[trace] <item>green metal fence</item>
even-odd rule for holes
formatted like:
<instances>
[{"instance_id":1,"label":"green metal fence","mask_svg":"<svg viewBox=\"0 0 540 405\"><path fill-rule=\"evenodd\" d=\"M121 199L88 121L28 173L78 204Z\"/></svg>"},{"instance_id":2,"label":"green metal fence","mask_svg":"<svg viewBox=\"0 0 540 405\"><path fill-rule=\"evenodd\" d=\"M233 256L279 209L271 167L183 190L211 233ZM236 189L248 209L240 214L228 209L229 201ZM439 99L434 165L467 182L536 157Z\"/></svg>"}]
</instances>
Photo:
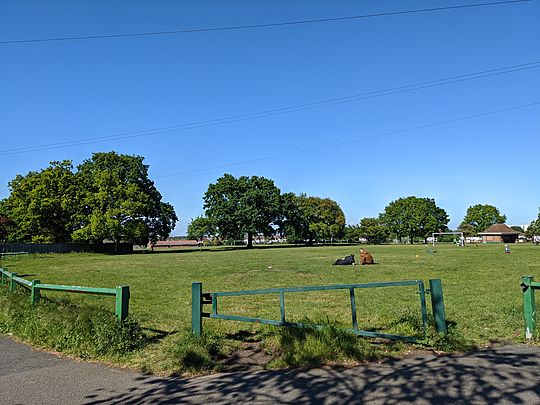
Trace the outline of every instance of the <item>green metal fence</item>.
<instances>
[{"instance_id":1,"label":"green metal fence","mask_svg":"<svg viewBox=\"0 0 540 405\"><path fill-rule=\"evenodd\" d=\"M536 328L537 318L536 314L535 291L536 289L540 289L540 282L534 282L534 278L531 276L522 276L522 281L521 285L523 290L523 304L524 308L525 328L525 336L527 340L531 340L535 338L536 334Z\"/></svg>"},{"instance_id":2,"label":"green metal fence","mask_svg":"<svg viewBox=\"0 0 540 405\"><path fill-rule=\"evenodd\" d=\"M0 268L0 284L5 285L7 284L11 291L15 291L18 284L30 291L30 299L32 303L38 303L41 297L40 292L45 290L99 295L115 296L115 312L117 317L121 322L128 317L130 293L129 286L118 286L115 288L100 288L49 284L41 283L40 279L30 281L18 276L17 273L13 273L4 268Z\"/></svg>"},{"instance_id":3,"label":"green metal fence","mask_svg":"<svg viewBox=\"0 0 540 405\"><path fill-rule=\"evenodd\" d=\"M228 292L203 292L201 282L192 282L192 333L197 336L201 335L203 327L202 317L226 320L231 320L289 327L301 327L310 326L321 328L321 325L309 325L301 323L287 321L285 313L285 294L303 292L342 290L349 290L352 328L346 330L358 335L377 338L383 338L413 342L418 341L415 337L398 335L362 330L358 328L355 290L359 289L410 286L418 286L419 303L423 328L423 336L426 336L427 321L426 294L431 293L432 307L437 330L442 334L446 334L447 330L441 280L436 279L430 281L430 290L425 290L423 280L388 282L381 282L358 284L277 288ZM249 317L218 313L218 297L259 295L263 294L279 294L280 316L279 320ZM212 305L212 312L203 311L203 305Z\"/></svg>"}]
</instances>

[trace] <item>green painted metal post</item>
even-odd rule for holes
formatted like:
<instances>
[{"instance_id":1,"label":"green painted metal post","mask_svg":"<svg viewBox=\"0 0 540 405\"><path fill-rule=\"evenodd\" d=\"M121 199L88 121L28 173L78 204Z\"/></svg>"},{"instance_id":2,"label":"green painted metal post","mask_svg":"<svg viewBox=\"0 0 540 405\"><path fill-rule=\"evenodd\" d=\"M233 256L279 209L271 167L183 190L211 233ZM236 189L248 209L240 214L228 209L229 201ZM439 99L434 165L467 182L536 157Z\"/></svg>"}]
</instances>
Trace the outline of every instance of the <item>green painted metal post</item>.
<instances>
[{"instance_id":1,"label":"green painted metal post","mask_svg":"<svg viewBox=\"0 0 540 405\"><path fill-rule=\"evenodd\" d=\"M524 311L525 325L525 336L527 340L532 340L536 333L536 312L535 295L534 288L530 285L534 280L532 276L522 276L523 298Z\"/></svg>"},{"instance_id":2,"label":"green painted metal post","mask_svg":"<svg viewBox=\"0 0 540 405\"><path fill-rule=\"evenodd\" d=\"M284 293L282 290L279 295L280 301L280 320L283 325L286 323L285 316L285 302Z\"/></svg>"},{"instance_id":3,"label":"green painted metal post","mask_svg":"<svg viewBox=\"0 0 540 405\"><path fill-rule=\"evenodd\" d=\"M352 325L354 330L358 330L357 315L356 305L355 298L355 293L354 288L350 288L350 299L351 307Z\"/></svg>"},{"instance_id":4,"label":"green painted metal post","mask_svg":"<svg viewBox=\"0 0 540 405\"><path fill-rule=\"evenodd\" d=\"M202 282L192 282L192 333L196 336L201 336L202 332Z\"/></svg>"},{"instance_id":5,"label":"green painted metal post","mask_svg":"<svg viewBox=\"0 0 540 405\"><path fill-rule=\"evenodd\" d=\"M130 295L129 286L116 286L116 299L115 312L119 321L123 321L127 318L129 311L129 303Z\"/></svg>"},{"instance_id":6,"label":"green painted metal post","mask_svg":"<svg viewBox=\"0 0 540 405\"><path fill-rule=\"evenodd\" d=\"M17 275L17 273L11 273L10 282L10 291L14 292L16 289L16 283L14 279Z\"/></svg>"},{"instance_id":7,"label":"green painted metal post","mask_svg":"<svg viewBox=\"0 0 540 405\"><path fill-rule=\"evenodd\" d=\"M433 314L436 328L439 333L443 335L447 333L447 327L445 311L443 296L442 284L440 279L430 279L429 281Z\"/></svg>"},{"instance_id":8,"label":"green painted metal post","mask_svg":"<svg viewBox=\"0 0 540 405\"><path fill-rule=\"evenodd\" d=\"M41 298L39 289L35 287L35 285L40 283L40 280L32 280L31 291L31 302L34 304L38 302L39 302L40 298Z\"/></svg>"},{"instance_id":9,"label":"green painted metal post","mask_svg":"<svg viewBox=\"0 0 540 405\"><path fill-rule=\"evenodd\" d=\"M423 281L420 281L418 285L420 298L420 302L422 321L423 334L424 338L426 336L428 320L427 315L426 296L425 298L426 294L424 283Z\"/></svg>"}]
</instances>

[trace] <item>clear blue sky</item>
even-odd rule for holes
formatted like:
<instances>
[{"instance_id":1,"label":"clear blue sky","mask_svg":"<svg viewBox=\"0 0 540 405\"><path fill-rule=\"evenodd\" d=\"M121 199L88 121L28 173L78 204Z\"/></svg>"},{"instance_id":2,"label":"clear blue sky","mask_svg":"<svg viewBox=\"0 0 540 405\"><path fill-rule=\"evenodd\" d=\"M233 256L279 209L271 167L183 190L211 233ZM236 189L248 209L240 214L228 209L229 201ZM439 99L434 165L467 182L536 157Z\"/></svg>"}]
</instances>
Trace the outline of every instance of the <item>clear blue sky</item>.
<instances>
[{"instance_id":1,"label":"clear blue sky","mask_svg":"<svg viewBox=\"0 0 540 405\"><path fill-rule=\"evenodd\" d=\"M189 220L203 213L202 197L208 185L227 172L236 175L258 175L273 179L280 190L332 198L340 204L350 225L367 216L377 216L391 200L411 195L432 198L451 215L451 226L456 228L470 205L487 202L498 207L512 225L529 223L539 212L540 105L387 136L373 137L405 129L540 101L540 68L527 70L275 116L138 137L6 155L6 150L131 132L238 115L384 89L507 66L540 61L540 2L532 2L331 22L231 31L204 32L175 35L32 43L0 44L0 199L9 195L7 184L16 175L46 167L51 160L72 159L76 165L100 150L143 155L163 199L173 204L180 219L175 234L184 234ZM0 41L34 38L98 35L244 25L326 18L475 3L482 1L364 1L331 2L315 1L276 2L230 1L197 2L11 1L0 2ZM348 141L355 142L293 155L287 153ZM281 157L241 164L234 163L277 155Z\"/></svg>"}]
</instances>

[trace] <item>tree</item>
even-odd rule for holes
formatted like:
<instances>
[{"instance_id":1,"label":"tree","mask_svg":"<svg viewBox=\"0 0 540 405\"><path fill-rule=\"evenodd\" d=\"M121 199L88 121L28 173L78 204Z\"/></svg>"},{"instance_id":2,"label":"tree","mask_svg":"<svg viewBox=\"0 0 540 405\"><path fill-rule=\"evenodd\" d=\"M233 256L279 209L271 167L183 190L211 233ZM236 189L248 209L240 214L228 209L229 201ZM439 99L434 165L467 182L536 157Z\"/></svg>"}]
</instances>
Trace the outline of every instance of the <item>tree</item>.
<instances>
[{"instance_id":1,"label":"tree","mask_svg":"<svg viewBox=\"0 0 540 405\"><path fill-rule=\"evenodd\" d=\"M10 231L6 238L12 242L67 242L71 240L72 233L76 226L74 219L80 200L80 187L75 178L71 161L67 160L60 162L51 162L49 167L38 172L29 172L26 176L18 175L9 183L10 193L9 197L3 200L1 206L2 214L9 218L10 223L9 227Z\"/></svg>"},{"instance_id":2,"label":"tree","mask_svg":"<svg viewBox=\"0 0 540 405\"><path fill-rule=\"evenodd\" d=\"M216 227L219 234L226 238L242 238L246 233L248 237L247 247L251 249L254 235L260 233L266 236L272 235L275 231L272 225L278 220L281 206L280 190L275 185L272 180L256 176L249 177L243 176L236 178L229 174L225 174L214 183L209 185L208 189L204 196L204 205L206 216L212 220Z\"/></svg>"},{"instance_id":3,"label":"tree","mask_svg":"<svg viewBox=\"0 0 540 405\"><path fill-rule=\"evenodd\" d=\"M388 227L389 231L401 241L401 238L408 237L411 244L416 236L424 239L424 243L427 243L427 238L434 232L442 232L448 229L449 218L445 210L436 206L434 199L426 198L419 198L411 195L410 197L402 198L392 202L385 208L385 212L380 217L381 222Z\"/></svg>"},{"instance_id":4,"label":"tree","mask_svg":"<svg viewBox=\"0 0 540 405\"><path fill-rule=\"evenodd\" d=\"M313 197L309 197L304 194L297 196L290 192L288 195L284 195L284 202L282 225L287 240L294 243L303 242L311 243L317 241L324 241L328 240L332 241L337 238L341 238L344 234L345 228L345 216L338 203L328 198Z\"/></svg>"},{"instance_id":5,"label":"tree","mask_svg":"<svg viewBox=\"0 0 540 405\"><path fill-rule=\"evenodd\" d=\"M530 224L528 228L526 233L528 237L531 237L540 235L540 211L537 218L538 219L533 220Z\"/></svg>"},{"instance_id":6,"label":"tree","mask_svg":"<svg viewBox=\"0 0 540 405\"><path fill-rule=\"evenodd\" d=\"M193 218L187 229L187 235L189 239L200 240L204 237L208 237L215 234L216 230L212 220L206 217L198 217L194 219Z\"/></svg>"},{"instance_id":7,"label":"tree","mask_svg":"<svg viewBox=\"0 0 540 405\"><path fill-rule=\"evenodd\" d=\"M506 222L506 216L501 214L497 208L491 205L485 204L486 205L477 204L473 206L470 206L467 210L466 215L460 225L460 229L466 224L470 225L474 229L474 233L476 234L484 231L492 225Z\"/></svg>"},{"instance_id":8,"label":"tree","mask_svg":"<svg viewBox=\"0 0 540 405\"><path fill-rule=\"evenodd\" d=\"M144 244L167 238L174 228L177 218L173 207L169 204L161 201L162 197L148 176L148 166L143 163L144 157L118 154L114 152L107 153L94 153L91 159L86 160L78 167L77 180L82 188L82 203L76 217L79 228L72 234L75 240L100 243L107 239L117 242L122 241L139 244Z\"/></svg>"},{"instance_id":9,"label":"tree","mask_svg":"<svg viewBox=\"0 0 540 405\"><path fill-rule=\"evenodd\" d=\"M359 233L361 237L367 239L368 243L372 244L376 244L385 243L388 239L390 233L388 227L382 223L382 221L378 218L366 218L361 219L359 229Z\"/></svg>"},{"instance_id":10,"label":"tree","mask_svg":"<svg viewBox=\"0 0 540 405\"><path fill-rule=\"evenodd\" d=\"M358 242L361 236L361 231L359 226L357 225L346 225L344 231L344 239L348 242Z\"/></svg>"}]
</instances>

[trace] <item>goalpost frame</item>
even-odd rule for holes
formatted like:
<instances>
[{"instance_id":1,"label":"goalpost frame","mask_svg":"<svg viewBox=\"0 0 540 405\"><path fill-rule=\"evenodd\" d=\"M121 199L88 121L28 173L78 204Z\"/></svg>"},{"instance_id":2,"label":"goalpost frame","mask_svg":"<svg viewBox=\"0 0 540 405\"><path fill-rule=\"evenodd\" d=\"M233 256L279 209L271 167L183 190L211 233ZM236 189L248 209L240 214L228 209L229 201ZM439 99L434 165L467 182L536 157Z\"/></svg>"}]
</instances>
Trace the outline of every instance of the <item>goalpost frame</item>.
<instances>
[{"instance_id":1,"label":"goalpost frame","mask_svg":"<svg viewBox=\"0 0 540 405\"><path fill-rule=\"evenodd\" d=\"M460 237L465 243L463 232L461 232L455 231L457 232L438 232L432 233L432 242L434 247L435 245L435 235L447 235L445 234L452 235L460 235Z\"/></svg>"}]
</instances>

